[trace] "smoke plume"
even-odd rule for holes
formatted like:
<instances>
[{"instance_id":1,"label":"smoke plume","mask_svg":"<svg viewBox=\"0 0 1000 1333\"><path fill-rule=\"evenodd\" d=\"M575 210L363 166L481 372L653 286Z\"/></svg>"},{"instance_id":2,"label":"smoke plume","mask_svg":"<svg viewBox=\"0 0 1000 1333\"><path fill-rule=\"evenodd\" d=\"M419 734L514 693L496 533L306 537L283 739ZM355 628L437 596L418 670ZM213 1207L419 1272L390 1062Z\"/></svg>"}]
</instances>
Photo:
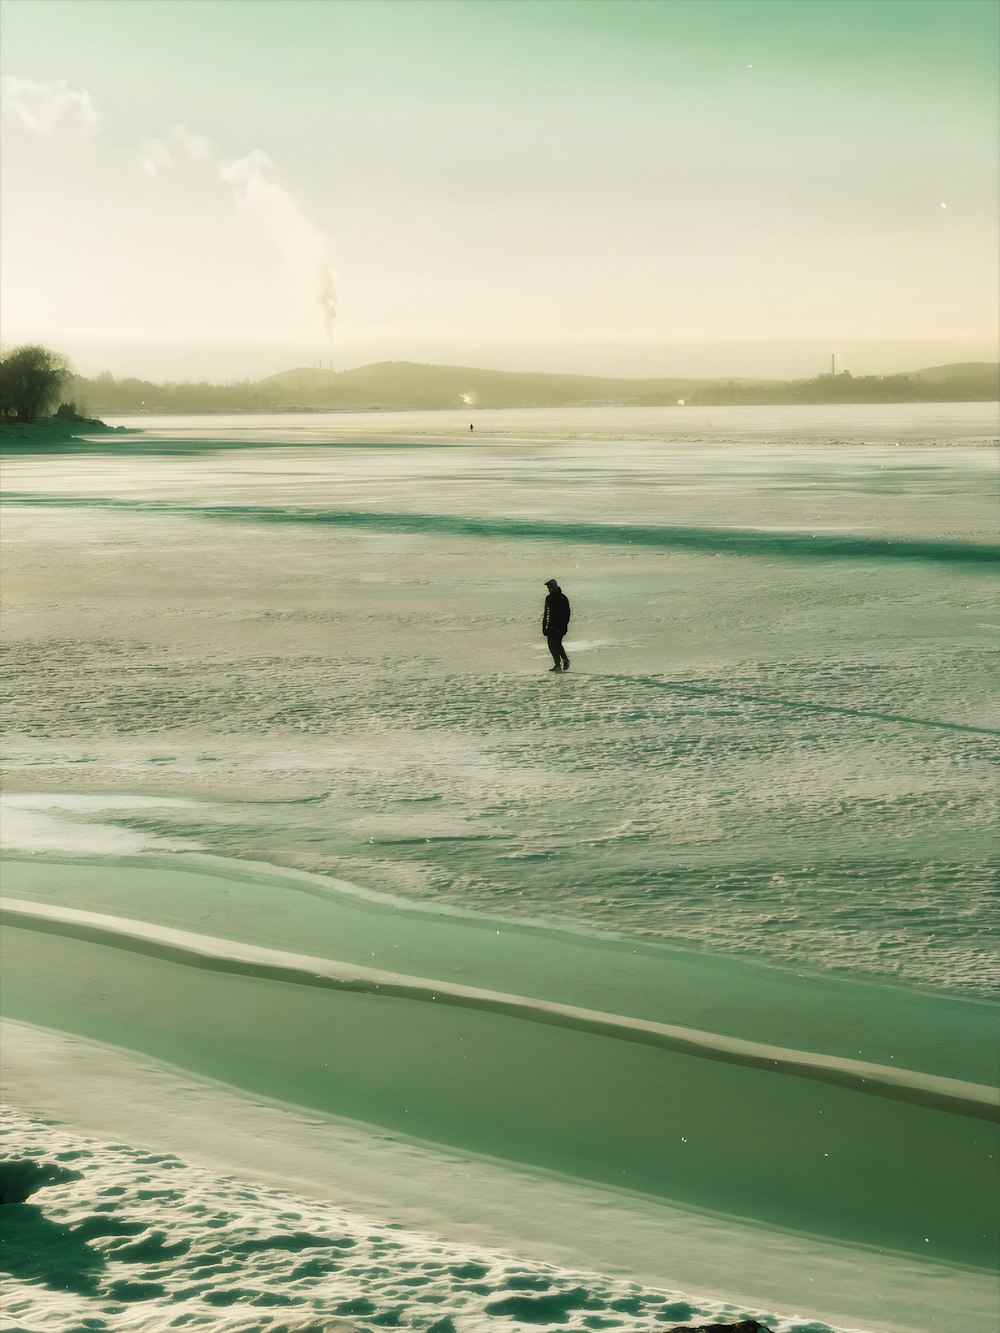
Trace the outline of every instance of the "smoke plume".
<instances>
[{"instance_id":1,"label":"smoke plume","mask_svg":"<svg viewBox=\"0 0 1000 1333\"><path fill-rule=\"evenodd\" d=\"M319 306L328 340L332 340L336 291L335 281L329 258L327 240L323 232L306 214L285 187L278 182L274 162L259 150L253 150L247 157L225 164L221 169L222 178L232 191L238 207L249 216L274 243L286 264L311 294Z\"/></svg>"},{"instance_id":2,"label":"smoke plume","mask_svg":"<svg viewBox=\"0 0 1000 1333\"><path fill-rule=\"evenodd\" d=\"M182 160L210 165L214 173L228 188L240 212L252 221L273 245L288 273L305 294L319 306L328 343L332 343L336 304L336 280L330 263L328 241L323 231L306 213L279 179L276 164L257 148L242 158L224 162L211 142L182 125L175 125L162 137L142 141L142 172L153 179Z\"/></svg>"}]
</instances>

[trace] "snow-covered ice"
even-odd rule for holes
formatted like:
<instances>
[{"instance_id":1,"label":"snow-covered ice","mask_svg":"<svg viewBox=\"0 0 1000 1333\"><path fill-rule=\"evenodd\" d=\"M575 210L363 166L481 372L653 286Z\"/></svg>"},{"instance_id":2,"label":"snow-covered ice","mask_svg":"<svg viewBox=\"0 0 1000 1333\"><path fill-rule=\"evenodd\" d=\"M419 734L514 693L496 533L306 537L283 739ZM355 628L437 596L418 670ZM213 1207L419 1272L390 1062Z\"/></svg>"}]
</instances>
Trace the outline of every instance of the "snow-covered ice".
<instances>
[{"instance_id":1,"label":"snow-covered ice","mask_svg":"<svg viewBox=\"0 0 1000 1333\"><path fill-rule=\"evenodd\" d=\"M487 989L980 1085L995 1082L988 1037L997 995L994 894L997 720L990 698L997 623L989 559L995 556L995 411L988 404L866 409L551 412L482 414L475 427L446 414L142 421L144 432L5 460L5 638L10 682L3 829L11 894L42 903ZM713 1061L648 1052L620 1061L607 1036L524 1037L523 1051L550 1068L531 1133L528 1097L490 1129L501 1086L446 1062L464 1032L492 1052L494 1079L518 1064L512 1028L452 1028L435 1006L353 996L342 1012L372 1046L339 1080L316 1076L290 1035L306 1015L292 985L261 1006L268 982L215 975L22 926L10 929L5 1010L49 1041L61 1030L301 1107L386 1128L413 1086L416 1140L568 1179L619 1184L670 1207L708 1210L752 1223L730 1252L769 1251L765 1292L737 1265L720 1260L717 1279L672 1255L634 1266L593 1249L545 1271L553 1291L583 1289L600 1304L553 1304L548 1323L585 1328L667 1321L668 1297L626 1309L615 1282L707 1292L669 1299L707 1315L725 1293L789 1331L794 1307L843 1328L940 1330L961 1328L949 1264L965 1264L970 1319L989 1242L972 1233L998 1157L989 1124L748 1070L721 1075ZM406 1239L349 1285L318 1269L266 1324L256 1259L244 1258L246 1286L209 1282L172 1314L195 1327L299 1327L294 1318L386 1323L410 1262ZM37 1062L7 1090L18 1115L54 1116L66 1129L19 1120L25 1155L54 1157L59 1134L93 1133L80 1150L116 1200L149 1186L139 1133L109 1093L95 1124L51 1104ZM420 1329L451 1318L458 1332L518 1320L514 1309L488 1311L511 1270L538 1275L543 1242L506 1232L472 1295L438 1282L397 1321ZM140 1281L150 1288L82 1324L82 1302L113 1301L112 1291L19 1289L24 1328L35 1298L69 1327L158 1328L186 1279L180 1251ZM556 576L573 600L569 674L552 678L539 626L544 579ZM647 1137L657 1103L671 1125L684 1108L707 1119L717 1171ZM227 1235L240 1211L206 1132L175 1151L216 1199ZM598 1098L559 1135L555 1070L579 1079L587 1067L633 1101ZM82 1183L63 1179L31 1196L54 1227L85 1226ZM814 1283L808 1302L792 1272L833 1273L818 1249L854 1254L859 1295L839 1302L836 1279ZM817 1131L815 1167L839 1171L837 1188L810 1190L807 1122L839 1116L835 1151ZM886 1204L849 1201L881 1134ZM369 1005L399 1005L400 1061L391 1079L378 1072L392 1034ZM939 1228L920 1231L919 1194L933 1141ZM446 1223L431 1205L406 1212L405 1231L439 1236ZM656 1080L684 1058L684 1095L656 1103ZM275 1018L256 1070L245 1013ZM774 1236L797 1233L814 1259L774 1260ZM890 1249L929 1281L884 1277ZM423 1087L420 1043L447 1063ZM731 1097L744 1114L711 1126L713 1105ZM254 1199L272 1223L282 1205L261 1186ZM491 1250L489 1216L462 1242ZM755 1116L789 1144L785 1169ZM98 1269L118 1245L92 1233ZM301 1230L327 1227L329 1199ZM234 1290L228 1314L206 1292ZM152 1202L143 1235L165 1225Z\"/></svg>"}]
</instances>

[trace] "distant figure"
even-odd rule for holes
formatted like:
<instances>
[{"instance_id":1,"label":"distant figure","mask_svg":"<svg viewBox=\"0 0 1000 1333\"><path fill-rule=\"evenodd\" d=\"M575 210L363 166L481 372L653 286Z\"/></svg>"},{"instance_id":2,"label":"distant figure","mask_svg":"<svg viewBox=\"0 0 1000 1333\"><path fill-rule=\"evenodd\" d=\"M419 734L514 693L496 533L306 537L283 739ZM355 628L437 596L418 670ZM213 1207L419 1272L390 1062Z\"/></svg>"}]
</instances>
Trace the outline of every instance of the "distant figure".
<instances>
[{"instance_id":1,"label":"distant figure","mask_svg":"<svg viewBox=\"0 0 1000 1333\"><path fill-rule=\"evenodd\" d=\"M571 665L563 647L563 638L568 629L571 614L570 601L554 579L549 579L545 585L548 590L544 605L542 625L542 633L546 636L549 650L554 660L554 666L549 670L556 672L568 670Z\"/></svg>"},{"instance_id":2,"label":"distant figure","mask_svg":"<svg viewBox=\"0 0 1000 1333\"><path fill-rule=\"evenodd\" d=\"M474 431L474 425L470 423L469 429L471 433L472 432Z\"/></svg>"}]
</instances>

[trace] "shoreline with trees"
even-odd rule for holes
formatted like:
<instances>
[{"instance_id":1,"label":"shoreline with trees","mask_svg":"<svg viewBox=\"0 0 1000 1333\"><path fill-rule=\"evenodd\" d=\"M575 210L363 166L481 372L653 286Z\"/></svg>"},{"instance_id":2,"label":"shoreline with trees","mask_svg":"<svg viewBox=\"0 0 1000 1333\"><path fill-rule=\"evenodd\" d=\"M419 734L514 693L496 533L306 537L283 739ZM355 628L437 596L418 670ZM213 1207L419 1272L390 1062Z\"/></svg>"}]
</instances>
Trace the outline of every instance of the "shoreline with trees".
<instances>
[{"instance_id":1,"label":"shoreline with trees","mask_svg":"<svg viewBox=\"0 0 1000 1333\"><path fill-rule=\"evenodd\" d=\"M421 410L580 406L677 406L1000 401L1000 367L992 362L936 367L898 375L853 376L848 372L799 380L703 379L628 379L499 371L468 367L386 362L342 371L302 367L262 379L225 384L184 382L161 384L135 378L116 378L106 371L92 380L76 376L69 387L74 397L96 413L269 413L294 411Z\"/></svg>"},{"instance_id":2,"label":"shoreline with trees","mask_svg":"<svg viewBox=\"0 0 1000 1333\"><path fill-rule=\"evenodd\" d=\"M853 376L849 370L796 380L712 379L630 379L509 371L403 362L384 362L341 371L305 366L254 381L157 383L133 377L117 378L106 371L92 378L75 374L64 356L39 345L17 347L0 359L0 425L4 438L27 438L41 420L50 435L109 429L97 417L107 414L152 415L422 410L613 406L745 406L988 402L1000 400L1000 364L984 362L931 367L903 374Z\"/></svg>"}]
</instances>

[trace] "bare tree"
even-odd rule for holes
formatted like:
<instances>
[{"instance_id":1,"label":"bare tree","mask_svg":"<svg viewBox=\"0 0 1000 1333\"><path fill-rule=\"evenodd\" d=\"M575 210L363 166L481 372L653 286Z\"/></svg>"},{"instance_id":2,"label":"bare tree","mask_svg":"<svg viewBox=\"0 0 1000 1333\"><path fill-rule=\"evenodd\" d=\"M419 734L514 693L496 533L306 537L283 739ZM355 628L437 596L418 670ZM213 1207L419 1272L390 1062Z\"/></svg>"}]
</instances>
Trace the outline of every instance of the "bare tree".
<instances>
[{"instance_id":1,"label":"bare tree","mask_svg":"<svg viewBox=\"0 0 1000 1333\"><path fill-rule=\"evenodd\" d=\"M13 416L20 422L30 422L50 408L58 400L63 386L72 373L65 356L38 345L26 345L15 348L0 359L0 412L7 418Z\"/></svg>"}]
</instances>

